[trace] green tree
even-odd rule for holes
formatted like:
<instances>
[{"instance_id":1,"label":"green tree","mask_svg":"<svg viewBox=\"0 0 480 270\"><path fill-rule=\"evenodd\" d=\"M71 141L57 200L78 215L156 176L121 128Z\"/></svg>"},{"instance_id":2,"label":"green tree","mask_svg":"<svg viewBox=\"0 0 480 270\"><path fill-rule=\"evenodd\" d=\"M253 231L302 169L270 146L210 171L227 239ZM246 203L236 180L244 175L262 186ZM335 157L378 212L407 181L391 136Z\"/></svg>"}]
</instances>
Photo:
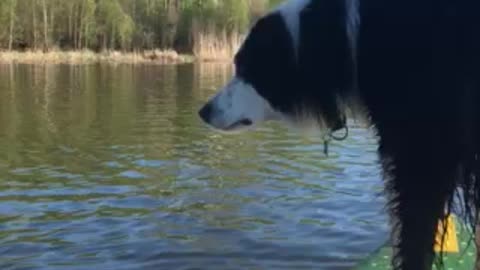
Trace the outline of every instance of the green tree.
<instances>
[{"instance_id":1,"label":"green tree","mask_svg":"<svg viewBox=\"0 0 480 270\"><path fill-rule=\"evenodd\" d=\"M282 1L278 0L21 0L0 0L0 48L9 49L33 49L42 48L46 50L56 47L63 49L124 50L138 50L158 48L171 48L185 52L191 52L198 41L195 37L204 34L211 38L215 38L220 42L226 42L225 36L239 36L246 31L250 24L265 12Z\"/></svg>"},{"instance_id":2,"label":"green tree","mask_svg":"<svg viewBox=\"0 0 480 270\"><path fill-rule=\"evenodd\" d=\"M221 12L219 18L219 24L226 29L228 33L235 32L244 32L249 24L249 6L247 0L223 0L220 8Z\"/></svg>"},{"instance_id":3,"label":"green tree","mask_svg":"<svg viewBox=\"0 0 480 270\"><path fill-rule=\"evenodd\" d=\"M17 1L15 0L4 0L0 2L0 30L1 36L0 34L1 43L10 50L12 49L14 40L14 30L15 22L17 17L15 11L16 13L16 9Z\"/></svg>"},{"instance_id":4,"label":"green tree","mask_svg":"<svg viewBox=\"0 0 480 270\"><path fill-rule=\"evenodd\" d=\"M120 47L126 49L133 36L134 28L134 23L130 16L124 12L123 8L117 0L98 0L97 15L97 33L100 37L103 45L103 49L115 49Z\"/></svg>"}]
</instances>

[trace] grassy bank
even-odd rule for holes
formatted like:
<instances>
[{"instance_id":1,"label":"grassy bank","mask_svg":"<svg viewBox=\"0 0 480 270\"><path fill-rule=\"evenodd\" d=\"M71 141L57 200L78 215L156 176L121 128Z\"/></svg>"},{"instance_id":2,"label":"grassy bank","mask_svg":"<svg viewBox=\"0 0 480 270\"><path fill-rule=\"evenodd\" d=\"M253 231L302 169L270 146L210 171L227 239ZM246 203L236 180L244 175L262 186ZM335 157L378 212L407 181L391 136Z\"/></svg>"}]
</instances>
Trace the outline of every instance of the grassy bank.
<instances>
[{"instance_id":1,"label":"grassy bank","mask_svg":"<svg viewBox=\"0 0 480 270\"><path fill-rule=\"evenodd\" d=\"M234 32L229 34L225 31L218 32L214 31L198 30L192 37L194 46L191 48L192 54L179 54L174 49L161 50L157 49L149 50L139 50L131 52L115 51L110 50L101 52L96 52L88 49L67 51L59 49L52 49L47 52L40 50L36 50L28 49L24 51L14 50L0 50L0 63L6 64L13 63L36 64L81 64L104 63L119 64L123 63L128 64L156 64L158 65L188 63L196 61L209 62L216 61L227 62L232 60L235 53L241 45L245 36Z\"/></svg>"},{"instance_id":2,"label":"grassy bank","mask_svg":"<svg viewBox=\"0 0 480 270\"><path fill-rule=\"evenodd\" d=\"M199 32L193 35L194 44L193 48L193 52L196 58L203 61L220 61L231 60L234 56L237 51L240 47L245 37L243 35L236 33L227 34L225 31L221 31L220 33L204 31L203 32Z\"/></svg>"},{"instance_id":3,"label":"grassy bank","mask_svg":"<svg viewBox=\"0 0 480 270\"><path fill-rule=\"evenodd\" d=\"M89 50L75 51L67 51L53 50L48 52L36 51L0 51L0 63L7 64L13 63L36 64L91 64L95 63L128 64L155 64L159 65L168 64L176 64L193 62L197 59L196 56L179 54L172 50L154 50L139 52L124 52L114 51L97 53Z\"/></svg>"}]
</instances>

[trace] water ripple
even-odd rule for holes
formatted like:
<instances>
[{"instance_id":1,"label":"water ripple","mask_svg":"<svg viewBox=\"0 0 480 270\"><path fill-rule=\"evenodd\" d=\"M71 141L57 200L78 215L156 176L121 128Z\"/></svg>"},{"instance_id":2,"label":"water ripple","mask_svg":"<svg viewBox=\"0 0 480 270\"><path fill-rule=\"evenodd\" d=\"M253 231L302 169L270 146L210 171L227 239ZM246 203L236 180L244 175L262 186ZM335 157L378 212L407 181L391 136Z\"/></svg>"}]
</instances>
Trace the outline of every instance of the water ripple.
<instances>
[{"instance_id":1,"label":"water ripple","mask_svg":"<svg viewBox=\"0 0 480 270\"><path fill-rule=\"evenodd\" d=\"M300 135L277 124L268 124L253 132L237 135L226 135L213 132L199 121L196 111L232 73L230 65L208 64L164 67L124 66L17 66L0 69L0 252L0 269L167 269L348 269L360 258L383 242L387 232L385 216L382 211L383 197L378 195L382 187L377 162L375 137L367 130L352 126L349 138L342 142L332 142L329 157L324 156L321 137Z\"/></svg>"}]
</instances>

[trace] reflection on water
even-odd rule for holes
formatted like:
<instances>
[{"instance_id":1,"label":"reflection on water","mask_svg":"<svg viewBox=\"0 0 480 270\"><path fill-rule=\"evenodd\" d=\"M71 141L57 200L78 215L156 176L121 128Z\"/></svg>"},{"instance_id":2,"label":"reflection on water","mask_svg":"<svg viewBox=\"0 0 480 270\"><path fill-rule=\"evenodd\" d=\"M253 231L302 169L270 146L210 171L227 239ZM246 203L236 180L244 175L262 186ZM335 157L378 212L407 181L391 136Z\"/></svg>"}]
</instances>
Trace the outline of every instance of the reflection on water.
<instances>
[{"instance_id":1,"label":"reflection on water","mask_svg":"<svg viewBox=\"0 0 480 270\"><path fill-rule=\"evenodd\" d=\"M171 66L31 66L13 65L0 67L0 269L150 269L347 269L386 239L386 222L382 211L381 184L376 163L374 138L364 129L354 129L347 141L331 145L329 158L324 157L320 138L303 136L277 125L268 125L255 132L227 136L212 132L197 119L196 110L231 74L231 66L219 64Z\"/></svg>"}]
</instances>

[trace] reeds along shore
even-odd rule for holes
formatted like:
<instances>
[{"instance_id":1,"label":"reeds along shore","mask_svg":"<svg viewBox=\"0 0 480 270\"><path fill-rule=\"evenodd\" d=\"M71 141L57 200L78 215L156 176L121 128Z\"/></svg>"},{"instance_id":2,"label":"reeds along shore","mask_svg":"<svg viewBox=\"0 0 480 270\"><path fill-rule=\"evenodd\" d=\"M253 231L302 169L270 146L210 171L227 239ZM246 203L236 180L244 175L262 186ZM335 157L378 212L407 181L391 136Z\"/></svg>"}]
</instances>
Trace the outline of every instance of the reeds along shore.
<instances>
[{"instance_id":1,"label":"reeds along shore","mask_svg":"<svg viewBox=\"0 0 480 270\"><path fill-rule=\"evenodd\" d=\"M46 52L40 50L34 51L26 50L28 51L0 51L0 63L7 64L11 63L32 64L80 64L105 63L113 63L144 64L148 63L155 64L171 64L193 62L195 58L192 56L179 54L172 50L153 50L138 52L130 52L108 51L97 53L90 50L70 51L53 50Z\"/></svg>"},{"instance_id":2,"label":"reeds along shore","mask_svg":"<svg viewBox=\"0 0 480 270\"><path fill-rule=\"evenodd\" d=\"M171 49L159 50L161 49L131 51L127 52L119 51L111 51L95 52L91 50L76 50L66 51L58 49L53 49L46 52L41 50L9 51L8 50L0 51L0 63L6 64L11 63L34 64L85 64L98 63L153 64L171 64L188 63L196 61L220 61L224 62L231 61L235 53L243 40L243 36L239 34L232 34L228 35L224 33L217 34L199 33L194 36L195 41L193 49L193 54L181 54Z\"/></svg>"},{"instance_id":3,"label":"reeds along shore","mask_svg":"<svg viewBox=\"0 0 480 270\"><path fill-rule=\"evenodd\" d=\"M218 33L211 33L205 32L194 35L194 40L193 53L195 57L201 60L209 61L222 60L231 60L242 43L244 39L244 35L237 33L233 33L229 34L225 31Z\"/></svg>"}]
</instances>

